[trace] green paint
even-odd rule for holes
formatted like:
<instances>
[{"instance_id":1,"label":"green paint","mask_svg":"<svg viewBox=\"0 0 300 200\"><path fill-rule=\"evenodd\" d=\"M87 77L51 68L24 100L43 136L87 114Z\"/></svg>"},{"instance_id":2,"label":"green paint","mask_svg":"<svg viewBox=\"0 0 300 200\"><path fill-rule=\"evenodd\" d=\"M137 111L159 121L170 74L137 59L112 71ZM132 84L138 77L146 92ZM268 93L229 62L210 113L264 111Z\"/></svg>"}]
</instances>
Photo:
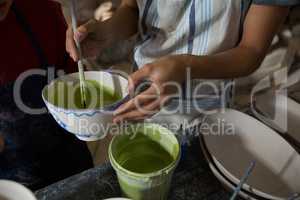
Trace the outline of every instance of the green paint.
<instances>
[{"instance_id":1,"label":"green paint","mask_svg":"<svg viewBox=\"0 0 300 200\"><path fill-rule=\"evenodd\" d=\"M124 168L132 172L139 173L150 173L158 171L166 167L171 164L174 160L172 156L158 143L143 134L138 134L136 138L131 142L123 148L121 150L117 160L120 165Z\"/></svg>"},{"instance_id":2,"label":"green paint","mask_svg":"<svg viewBox=\"0 0 300 200\"><path fill-rule=\"evenodd\" d=\"M85 109L81 102L81 98L80 87L79 83L69 83L62 81L58 81L52 85L46 92L46 97L49 102L58 107L68 109ZM111 104L121 99L121 95L116 93L112 90L100 84L96 81L92 80L86 80L86 101L87 109L98 109Z\"/></svg>"},{"instance_id":3,"label":"green paint","mask_svg":"<svg viewBox=\"0 0 300 200\"><path fill-rule=\"evenodd\" d=\"M156 124L146 123L144 124L134 124L124 131L115 136L112 141L109 148L109 156L112 166L116 170L120 186L125 197L136 200L147 200L158 199L163 200L167 199L169 189L172 176L180 158L180 147L177 139L170 131Z\"/></svg>"}]
</instances>

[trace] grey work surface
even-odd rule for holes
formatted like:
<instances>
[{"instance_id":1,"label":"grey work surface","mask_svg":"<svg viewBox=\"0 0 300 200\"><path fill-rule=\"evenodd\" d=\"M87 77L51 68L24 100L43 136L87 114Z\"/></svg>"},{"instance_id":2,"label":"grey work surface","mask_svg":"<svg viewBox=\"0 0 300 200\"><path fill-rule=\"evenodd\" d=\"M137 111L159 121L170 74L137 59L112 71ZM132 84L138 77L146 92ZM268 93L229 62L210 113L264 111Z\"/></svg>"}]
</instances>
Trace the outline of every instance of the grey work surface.
<instances>
[{"instance_id":1,"label":"grey work surface","mask_svg":"<svg viewBox=\"0 0 300 200\"><path fill-rule=\"evenodd\" d=\"M202 200L200 199L210 200L229 199L230 195L221 185L211 173L202 153L198 140L196 140L191 147L188 148L185 159L181 161L174 175L169 198L171 200ZM47 187L36 192L38 200L98 200L115 197L120 197L121 193L115 173L109 163L95 168L94 168Z\"/></svg>"}]
</instances>

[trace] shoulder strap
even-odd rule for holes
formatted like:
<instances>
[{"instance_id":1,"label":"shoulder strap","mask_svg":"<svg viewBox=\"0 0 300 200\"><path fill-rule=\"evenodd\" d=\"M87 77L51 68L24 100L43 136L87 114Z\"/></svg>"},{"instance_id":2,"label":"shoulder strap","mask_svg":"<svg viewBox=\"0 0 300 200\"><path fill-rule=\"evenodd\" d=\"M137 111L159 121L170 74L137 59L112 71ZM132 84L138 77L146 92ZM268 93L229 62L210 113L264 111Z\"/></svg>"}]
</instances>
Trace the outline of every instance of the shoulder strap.
<instances>
[{"instance_id":1,"label":"shoulder strap","mask_svg":"<svg viewBox=\"0 0 300 200\"><path fill-rule=\"evenodd\" d=\"M14 2L13 3L11 8L15 16L17 21L21 27L23 31L27 34L28 38L38 57L41 67L43 67L43 68L48 66L48 61L46 55L43 50L36 36L32 30L25 17L22 12L18 9Z\"/></svg>"}]
</instances>

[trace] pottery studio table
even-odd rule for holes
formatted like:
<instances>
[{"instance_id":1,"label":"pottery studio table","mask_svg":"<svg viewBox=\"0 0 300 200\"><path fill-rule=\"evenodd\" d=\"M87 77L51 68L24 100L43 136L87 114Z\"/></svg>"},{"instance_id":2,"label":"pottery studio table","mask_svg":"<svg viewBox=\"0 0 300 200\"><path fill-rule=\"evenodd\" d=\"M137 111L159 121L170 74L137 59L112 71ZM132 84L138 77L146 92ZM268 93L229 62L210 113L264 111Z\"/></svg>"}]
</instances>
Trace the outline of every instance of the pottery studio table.
<instances>
[{"instance_id":1,"label":"pottery studio table","mask_svg":"<svg viewBox=\"0 0 300 200\"><path fill-rule=\"evenodd\" d=\"M230 193L226 191L210 171L208 166L200 149L201 149L198 140L195 140L191 146L187 150L185 159L181 161L173 177L169 199L172 200L199 200L203 199L208 200L226 200L230 198ZM86 171L66 179L35 192L38 200L100 200L115 197L120 197L121 193L115 173L113 169L109 163L103 165Z\"/></svg>"}]
</instances>

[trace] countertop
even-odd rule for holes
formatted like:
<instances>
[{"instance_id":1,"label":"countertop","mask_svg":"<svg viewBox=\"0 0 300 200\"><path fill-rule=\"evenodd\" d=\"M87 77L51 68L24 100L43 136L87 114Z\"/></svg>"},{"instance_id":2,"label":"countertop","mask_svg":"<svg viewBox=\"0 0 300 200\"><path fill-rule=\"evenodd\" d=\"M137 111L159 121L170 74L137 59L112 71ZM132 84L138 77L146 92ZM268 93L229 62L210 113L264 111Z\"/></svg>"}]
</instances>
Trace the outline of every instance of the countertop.
<instances>
[{"instance_id":1,"label":"countertop","mask_svg":"<svg viewBox=\"0 0 300 200\"><path fill-rule=\"evenodd\" d=\"M180 163L173 177L171 189L169 197L170 200L199 200L203 199L208 200L212 200L229 199L230 193L226 191L210 171L208 166L201 151L200 145L198 140L195 140L191 146L187 150L185 158ZM37 200L98 200L115 197L120 197L121 193L115 173L109 163L97 167L86 171L49 186L36 192Z\"/></svg>"}]
</instances>

